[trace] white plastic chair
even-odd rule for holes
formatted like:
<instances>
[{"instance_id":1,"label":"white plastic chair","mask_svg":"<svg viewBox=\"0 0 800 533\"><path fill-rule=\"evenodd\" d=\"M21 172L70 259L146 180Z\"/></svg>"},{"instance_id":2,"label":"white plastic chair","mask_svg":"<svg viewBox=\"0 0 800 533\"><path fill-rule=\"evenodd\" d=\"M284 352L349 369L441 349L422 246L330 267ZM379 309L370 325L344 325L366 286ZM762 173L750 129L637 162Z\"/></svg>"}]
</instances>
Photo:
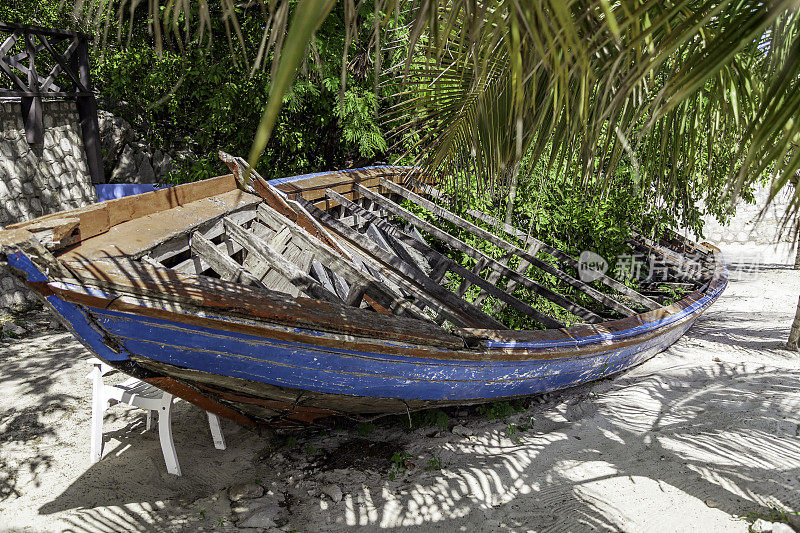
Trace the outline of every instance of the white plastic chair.
<instances>
[{"instance_id":1,"label":"white plastic chair","mask_svg":"<svg viewBox=\"0 0 800 533\"><path fill-rule=\"evenodd\" d=\"M171 425L171 419L174 396L154 386L133 378L116 385L105 385L102 377L115 370L97 358L87 360L94 367L88 376L93 382L93 390L90 457L93 464L102 458L103 434L103 419L105 411L112 405L120 402L147 410L146 429L150 430L154 411L158 413L158 425L160 442L168 474L182 475L173 440ZM206 412L215 448L222 450L226 448L218 416L212 413Z\"/></svg>"}]
</instances>

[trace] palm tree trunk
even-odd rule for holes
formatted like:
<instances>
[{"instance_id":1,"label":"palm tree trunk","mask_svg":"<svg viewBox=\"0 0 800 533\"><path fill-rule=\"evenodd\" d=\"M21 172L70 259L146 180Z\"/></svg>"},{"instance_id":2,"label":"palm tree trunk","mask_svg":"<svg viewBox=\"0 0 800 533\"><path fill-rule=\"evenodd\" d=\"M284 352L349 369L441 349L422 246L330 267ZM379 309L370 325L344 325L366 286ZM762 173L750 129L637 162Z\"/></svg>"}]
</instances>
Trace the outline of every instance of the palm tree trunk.
<instances>
[{"instance_id":1,"label":"palm tree trunk","mask_svg":"<svg viewBox=\"0 0 800 533\"><path fill-rule=\"evenodd\" d=\"M790 330L789 337L788 342L787 340L786 348L793 351L798 351L798 340L800 340L800 300L799 300L797 309L795 317Z\"/></svg>"},{"instance_id":2,"label":"palm tree trunk","mask_svg":"<svg viewBox=\"0 0 800 533\"><path fill-rule=\"evenodd\" d=\"M520 165L516 164L514 167L509 186L508 197L505 218L505 224L512 225L513 214L515 198L516 198L518 183L519 169Z\"/></svg>"}]
</instances>

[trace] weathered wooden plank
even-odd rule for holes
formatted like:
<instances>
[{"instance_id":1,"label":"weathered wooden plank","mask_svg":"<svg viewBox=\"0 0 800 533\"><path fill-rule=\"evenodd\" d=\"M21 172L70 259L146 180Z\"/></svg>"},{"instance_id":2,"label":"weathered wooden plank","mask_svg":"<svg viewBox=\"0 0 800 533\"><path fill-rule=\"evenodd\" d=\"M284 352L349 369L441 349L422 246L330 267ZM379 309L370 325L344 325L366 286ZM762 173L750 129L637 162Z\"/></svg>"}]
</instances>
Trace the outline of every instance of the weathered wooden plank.
<instances>
[{"instance_id":1,"label":"weathered wooden plank","mask_svg":"<svg viewBox=\"0 0 800 533\"><path fill-rule=\"evenodd\" d=\"M699 256L704 260L713 260L713 250L706 247L703 244L695 242L685 237L676 231L668 228L666 230L666 235L681 245L687 250ZM640 233L642 231L636 230Z\"/></svg>"},{"instance_id":2,"label":"weathered wooden plank","mask_svg":"<svg viewBox=\"0 0 800 533\"><path fill-rule=\"evenodd\" d=\"M76 229L80 223L80 219L71 217L65 216L62 218L56 218L40 221L26 226L26 229L32 233L36 238L43 245L49 250L57 250L74 243L77 242Z\"/></svg>"},{"instance_id":3,"label":"weathered wooden plank","mask_svg":"<svg viewBox=\"0 0 800 533\"><path fill-rule=\"evenodd\" d=\"M189 274L200 274L208 269L213 267L204 258L194 253L191 257L173 266L169 267L147 255L143 256L141 259L149 264L169 268L178 272ZM240 246L228 240L218 244L212 244L218 251L224 255L230 256L242 250ZM186 251L191 251L190 248Z\"/></svg>"},{"instance_id":4,"label":"weathered wooden plank","mask_svg":"<svg viewBox=\"0 0 800 533\"><path fill-rule=\"evenodd\" d=\"M289 220L338 252L346 259L351 260L346 251L339 248L336 242L322 225L311 216L304 207L297 202L287 198L285 194L264 179L256 170L251 168L248 162L240 157L234 157L220 150L219 157L232 170L234 178L242 189L250 191L264 199L265 203L281 215L284 219ZM250 183L244 179L249 171Z\"/></svg>"},{"instance_id":5,"label":"weathered wooden plank","mask_svg":"<svg viewBox=\"0 0 800 533\"><path fill-rule=\"evenodd\" d=\"M368 255L363 258L367 261L361 261L357 253L353 252L353 256L360 267L366 270L376 278L381 280L390 288L408 300L410 305L414 306L422 313L426 313L426 306L432 315L438 317L433 321L440 325L450 317L456 324L460 321L453 316L451 311L418 287L409 283L407 279L395 273L379 262L371 262ZM385 236L381 235L376 229L367 232L377 236L384 244L383 248L389 253L394 253ZM353 218L362 220L369 231L370 224L368 220L357 216ZM344 217L343 221L351 217ZM355 232L358 228L352 228Z\"/></svg>"},{"instance_id":6,"label":"weathered wooden plank","mask_svg":"<svg viewBox=\"0 0 800 533\"><path fill-rule=\"evenodd\" d=\"M432 258L435 263L432 278L438 283L447 271L452 271L482 288L486 292L511 305L519 311L533 318L547 327L563 327L563 325L500 289L464 267L458 263L434 250L422 239L416 238L390 224L386 221L379 218L373 213L364 212L363 217L370 217L373 222L381 227L386 233L411 247ZM363 210L361 207L332 191L328 191L333 198L354 211Z\"/></svg>"},{"instance_id":7,"label":"weathered wooden plank","mask_svg":"<svg viewBox=\"0 0 800 533\"><path fill-rule=\"evenodd\" d=\"M314 259L314 255L311 251L307 250L301 250L298 259L296 263L301 272L309 273L312 263Z\"/></svg>"},{"instance_id":8,"label":"weathered wooden plank","mask_svg":"<svg viewBox=\"0 0 800 533\"><path fill-rule=\"evenodd\" d=\"M284 276L276 268L270 268L269 273L265 279L264 282L267 287L289 294L296 297L300 295L301 291L288 279ZM289 243L283 252L279 252L276 248L275 251L290 263L296 265L298 261L301 251L293 244Z\"/></svg>"},{"instance_id":9,"label":"weathered wooden plank","mask_svg":"<svg viewBox=\"0 0 800 533\"><path fill-rule=\"evenodd\" d=\"M181 206L213 196L222 195L232 191L236 188L235 181L231 175L214 178L133 196L102 202L70 211L70 216L80 219L79 234L82 241L106 232L117 225L165 210ZM63 218L63 213L54 213L28 221L9 225L8 228L23 228L35 223L55 218ZM238 191L235 193L243 197L245 194Z\"/></svg>"},{"instance_id":10,"label":"weathered wooden plank","mask_svg":"<svg viewBox=\"0 0 800 533\"><path fill-rule=\"evenodd\" d=\"M651 239L633 230L634 238L638 241L638 245L647 248L663 258L666 262L675 267L677 271L685 277L692 278L698 281L710 275L710 272L704 272L700 262L690 262L686 260L678 254L660 245Z\"/></svg>"},{"instance_id":11,"label":"weathered wooden plank","mask_svg":"<svg viewBox=\"0 0 800 533\"><path fill-rule=\"evenodd\" d=\"M500 227L508 234L530 245L529 253L533 255L539 251L542 251L561 261L568 266L580 271L581 267L579 262L572 257L558 249L553 247L517 228L479 210L471 208L467 210L467 214L483 222L492 227ZM650 310L657 309L661 305L651 299L640 294L633 289L601 272L592 272L593 276L601 283L617 291ZM445 194L430 185L414 182L416 186L420 188L428 194L438 199L448 198Z\"/></svg>"},{"instance_id":12,"label":"weathered wooden plank","mask_svg":"<svg viewBox=\"0 0 800 533\"><path fill-rule=\"evenodd\" d=\"M374 214L367 211L361 214L384 231L388 235L428 256L432 257L437 262L432 275L437 283L446 272L451 270L465 279L481 287L482 290L508 304L547 327L554 328L564 327L561 323L542 313L483 279L474 272L467 269L458 263L434 250L423 241L422 242ZM365 211L361 207L332 191L327 193L335 200L353 211ZM488 264L486 260L479 258L483 265Z\"/></svg>"},{"instance_id":13,"label":"weathered wooden plank","mask_svg":"<svg viewBox=\"0 0 800 533\"><path fill-rule=\"evenodd\" d=\"M296 287L310 296L321 300L335 302L341 301L336 294L327 290L316 280L301 270L295 265L285 258L265 241L244 229L228 219L224 219L225 227L227 234L250 253L258 257L262 261L269 264Z\"/></svg>"},{"instance_id":14,"label":"weathered wooden plank","mask_svg":"<svg viewBox=\"0 0 800 533\"><path fill-rule=\"evenodd\" d=\"M360 270L349 261L335 252L303 229L293 223L268 205L262 203L258 209L258 216L272 227L287 227L294 237L307 249L313 251L317 259L321 261L335 273L352 283L358 282L368 285L366 294L386 309L391 309L396 313L427 320L426 316L418 312L410 306L403 296L394 293L387 286L371 275ZM350 253L344 250L348 257L352 257ZM336 244L337 249L341 249L341 245Z\"/></svg>"},{"instance_id":15,"label":"weathered wooden plank","mask_svg":"<svg viewBox=\"0 0 800 533\"><path fill-rule=\"evenodd\" d=\"M72 277L77 277L82 285L112 290L114 294L129 294L154 299L153 314L160 309L176 309L172 318L184 323L207 323L215 315L224 317L225 324L217 322L216 328L247 333L250 326L257 335L257 329L267 327L269 338L284 338L298 335L294 328L300 328L355 336L365 343L380 343L384 338L386 350L392 350L397 341L414 343L423 346L463 348L463 340L444 331L429 322L364 311L339 304L303 298L295 298L268 290L201 276L187 275L163 268L154 268L126 258L115 258L84 260L78 258L66 264ZM286 335L278 337L274 325L287 326ZM408 352L408 347L398 347L396 351ZM145 312L142 307L135 312ZM5 237L10 232L1 232Z\"/></svg>"},{"instance_id":16,"label":"weathered wooden plank","mask_svg":"<svg viewBox=\"0 0 800 533\"><path fill-rule=\"evenodd\" d=\"M400 260L392 253L388 252L374 243L368 237L345 225L328 213L318 209L308 202L302 201L311 214L333 231L349 241L388 268L386 274L392 277L392 271L420 290L441 307L437 311L446 312L455 323L465 324L470 323L484 323L486 328L503 329L508 328L485 313L457 297L426 276L421 270Z\"/></svg>"},{"instance_id":17,"label":"weathered wooden plank","mask_svg":"<svg viewBox=\"0 0 800 533\"><path fill-rule=\"evenodd\" d=\"M520 262L515 271L522 275L526 275L527 270L530 266L530 262L521 257ZM508 292L513 294L513 292L519 284L515 280L510 280L507 285L506 289ZM538 245L534 243L529 247L528 252L532 254L535 253L535 250ZM508 265L508 258L506 258L502 263ZM491 275L497 275L497 271L493 271ZM497 308L498 312L502 307L502 305Z\"/></svg>"},{"instance_id":18,"label":"weathered wooden plank","mask_svg":"<svg viewBox=\"0 0 800 533\"><path fill-rule=\"evenodd\" d=\"M159 244L182 235L188 235L211 220L254 206L260 201L258 197L236 190L210 198L206 198L144 216L140 216L119 224L88 240L84 240L79 245L64 252L60 257L68 260L74 257L94 257L110 255L122 255L138 258L147 253ZM110 224L109 219L117 216L110 205L106 205L106 224ZM78 227L82 240L85 221L84 215L80 215L81 223ZM101 211L90 212L99 216Z\"/></svg>"},{"instance_id":19,"label":"weathered wooden plank","mask_svg":"<svg viewBox=\"0 0 800 533\"><path fill-rule=\"evenodd\" d=\"M450 269L454 262L442 256L439 262L435 264L430 274L430 278L434 280L435 282L440 283Z\"/></svg>"},{"instance_id":20,"label":"weathered wooden plank","mask_svg":"<svg viewBox=\"0 0 800 533\"><path fill-rule=\"evenodd\" d=\"M290 281L280 274L280 272L272 268L270 263L262 262L260 258L256 260L260 265L260 272L263 272L263 277L261 278L266 286L284 292L289 292L289 287L293 287ZM285 256L291 235L287 228L282 228L268 241L269 245L280 255Z\"/></svg>"},{"instance_id":21,"label":"weathered wooden plank","mask_svg":"<svg viewBox=\"0 0 800 533\"><path fill-rule=\"evenodd\" d=\"M147 251L146 255L158 263L165 263L177 255L188 251L190 247L190 237L192 232L198 232L211 241L224 233L224 226L222 221L223 213L209 219L199 224L190 226L187 230L161 243L157 244ZM175 270L186 273L199 273L206 269L208 265L200 269L199 257L191 257L170 267ZM241 210L231 212L226 215L242 225L253 220L256 215L256 204ZM232 250L231 254L239 251L239 248Z\"/></svg>"},{"instance_id":22,"label":"weathered wooden plank","mask_svg":"<svg viewBox=\"0 0 800 533\"><path fill-rule=\"evenodd\" d=\"M590 322L602 322L601 317L541 285L533 280L518 273L476 249L435 226L423 220L400 206L378 194L361 187L358 192L365 195L373 195L386 205L387 210L413 224L423 231L428 233L435 238L464 253L476 259L485 258L493 269L499 270L509 279L514 280L576 315Z\"/></svg>"},{"instance_id":23,"label":"weathered wooden plank","mask_svg":"<svg viewBox=\"0 0 800 533\"><path fill-rule=\"evenodd\" d=\"M255 255L247 253L242 264L250 272L257 278L263 281L270 269L268 265L258 259ZM268 242L275 238L276 232L270 228L254 219L250 226L249 230L255 235ZM238 224L242 227L246 227L245 224Z\"/></svg>"},{"instance_id":24,"label":"weathered wooden plank","mask_svg":"<svg viewBox=\"0 0 800 533\"><path fill-rule=\"evenodd\" d=\"M191 245L192 251L197 254L217 272L224 280L237 282L262 287L261 282L254 277L235 261L218 250L214 244L197 232L192 236Z\"/></svg>"},{"instance_id":25,"label":"weathered wooden plank","mask_svg":"<svg viewBox=\"0 0 800 533\"><path fill-rule=\"evenodd\" d=\"M364 219L367 226L366 234L372 238L376 243L388 252L394 254L399 259L407 264L420 269L421 274L427 276L428 273L422 270L420 262L415 259L402 247L395 244L397 241L386 235L368 219ZM439 315L435 321L440 325L447 317L447 313L442 314L441 310L434 305L431 309L434 313ZM400 286L404 286L402 282L397 280L393 280L401 292ZM421 300L430 303L432 299L423 296ZM366 209L362 212L376 214L372 211ZM416 305L423 311L425 306ZM463 293L460 294L456 293L459 298L463 297ZM418 290L413 293L419 295ZM374 275L380 275L376 271ZM385 274L385 270L381 271ZM438 283L439 280L434 280Z\"/></svg>"},{"instance_id":26,"label":"weathered wooden plank","mask_svg":"<svg viewBox=\"0 0 800 533\"><path fill-rule=\"evenodd\" d=\"M463 298L469 288L473 284L472 279L464 277L460 285L455 292L458 296ZM471 270L471 272L477 276L480 276L480 272L487 266L487 262L482 259L478 259L475 264Z\"/></svg>"},{"instance_id":27,"label":"weathered wooden plank","mask_svg":"<svg viewBox=\"0 0 800 533\"><path fill-rule=\"evenodd\" d=\"M315 276L326 289L333 293L337 293L343 300L346 298L346 294L343 296L337 292L330 275L328 271L322 263L313 259L311 267Z\"/></svg>"},{"instance_id":28,"label":"weathered wooden plank","mask_svg":"<svg viewBox=\"0 0 800 533\"><path fill-rule=\"evenodd\" d=\"M387 180L381 179L381 185L393 192L400 195L446 220L495 245L508 252L513 253L525 259L539 269L552 275L607 307L627 316L634 316L636 312L615 300L610 296L602 293L585 283L554 267L505 240L488 231L481 228L407 189Z\"/></svg>"}]
</instances>

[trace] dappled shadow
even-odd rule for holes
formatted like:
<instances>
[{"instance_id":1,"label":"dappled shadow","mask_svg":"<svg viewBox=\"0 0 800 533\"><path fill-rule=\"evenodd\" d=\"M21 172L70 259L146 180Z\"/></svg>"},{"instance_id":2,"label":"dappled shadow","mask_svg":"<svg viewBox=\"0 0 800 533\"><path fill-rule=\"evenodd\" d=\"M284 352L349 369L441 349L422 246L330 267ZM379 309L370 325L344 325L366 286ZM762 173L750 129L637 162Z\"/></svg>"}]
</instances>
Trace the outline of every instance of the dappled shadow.
<instances>
[{"instance_id":1,"label":"dappled shadow","mask_svg":"<svg viewBox=\"0 0 800 533\"><path fill-rule=\"evenodd\" d=\"M39 506L40 514L51 514L70 509L91 508L99 505L119 507L144 502L154 503L174 498L197 498L206 491L219 490L236 481L237 477L249 469L251 457L257 449L257 436L229 421L224 421L223 426L227 447L225 451L215 450L204 412L185 402L175 404L173 412L173 436L183 476L175 476L166 473L157 427L145 432L143 411L134 409L125 426L104 433L104 448L102 460L92 465L59 496Z\"/></svg>"},{"instance_id":2,"label":"dappled shadow","mask_svg":"<svg viewBox=\"0 0 800 533\"><path fill-rule=\"evenodd\" d=\"M45 331L19 339L5 339L0 342L0 382L4 388L0 400L0 493L0 502L19 495L21 479L28 483L38 483L40 478L51 468L55 459L51 453L41 450L37 453L26 449L43 439L54 439L54 423L64 418L79 400L78 391L67 391L57 386L64 375L81 357L86 357L86 351L66 332Z\"/></svg>"},{"instance_id":3,"label":"dappled shadow","mask_svg":"<svg viewBox=\"0 0 800 533\"><path fill-rule=\"evenodd\" d=\"M740 350L753 351L780 348L784 346L788 335L789 317L784 318L784 323L777 323L773 325L765 326L763 321L753 325L753 313L741 312L730 312L721 316L706 320L698 320L687 335L687 340L699 337L706 341L710 341ZM674 348L678 354L691 349L690 346L680 344Z\"/></svg>"},{"instance_id":4,"label":"dappled shadow","mask_svg":"<svg viewBox=\"0 0 800 533\"><path fill-rule=\"evenodd\" d=\"M464 527L471 531L518 530L535 526L542 531L645 529L639 507L625 505L627 499L646 498L649 491L662 491L664 502L652 504L669 517L671 501L678 494L701 510L712 504L728 514L767 513L773 505L797 509L800 471L800 444L794 436L798 429L800 370L766 370L758 365L720 363L709 366L613 380L570 390L503 423L488 423L473 413L467 425L480 427L472 438L454 438L448 431L443 437L419 438L419 432L407 434L397 445L422 461L406 480L390 480L384 472L357 486L342 485L346 495L339 505L313 498L294 500L289 526L303 531L309 523L322 523L321 529L354 526L401 529L423 526ZM176 503L160 507L162 499L180 494L190 499L224 486L203 478L201 465L187 465L190 469L178 484L136 478L161 475L153 464L140 464L142 454L126 451L126 435L116 435L122 442L118 450L90 469L61 495L39 509L43 514L71 508L81 510L69 519L74 530L91 531L125 528L167 530L199 518ZM80 499L88 485L107 485L120 478L129 479L125 490L110 490L99 502ZM258 478L285 480L268 460L255 470ZM320 482L320 472L311 469L299 476L307 485L298 485L298 494ZM141 442L137 433L135 445L160 460L157 442ZM507 423L521 425L533 417L533 428L510 435ZM440 458L445 468L425 472L424 464L433 456ZM382 439L393 428L381 426L370 439ZM209 445L200 439L180 446Z\"/></svg>"},{"instance_id":5,"label":"dappled shadow","mask_svg":"<svg viewBox=\"0 0 800 533\"><path fill-rule=\"evenodd\" d=\"M90 467L57 495L39 503L39 514L62 516L72 531L113 531L123 529L167 531L220 521L218 529L230 528L230 511L211 495L232 483L258 479L264 485L275 483L287 494L288 528L327 530L361 527L367 529L526 530L553 531L678 529L693 517L705 516L701 527L727 529L733 516L769 513L771 508L800 509L800 368L795 355L776 348L787 332L791 316L773 312L766 316L724 306L725 297L666 353L620 377L565 391L503 421L488 421L476 411L449 410L451 423L468 427L471 437L433 429L409 431L387 422L378 422L376 431L360 439L391 444L381 457L393 449L407 452L417 466L406 475L390 480L391 459L382 467L358 459L357 449L341 453L327 469L310 459L308 448L336 454L341 446L356 446L353 432L301 436L294 450L254 457L265 442L229 423L224 427L230 450L221 453L213 449L201 411L184 404L175 414L176 443L184 477L166 476L155 432L143 433L139 419L109 432L111 446L103 460ZM319 494L321 486L336 482L345 494L339 503Z\"/></svg>"},{"instance_id":6,"label":"dappled shadow","mask_svg":"<svg viewBox=\"0 0 800 533\"><path fill-rule=\"evenodd\" d=\"M445 468L442 476L414 475L401 487L385 480L376 487L363 486L345 497L345 503L334 508L328 525L397 527L450 522L476 530L516 529L535 525L542 531L606 530L635 529L641 507L628 509L623 503L643 486L662 487L667 499L676 492L693 498L702 509L712 497L712 504L730 515L739 516L751 512L767 513L773 504L796 509L800 470L800 443L794 438L798 425L800 371L760 371L722 364L709 368L693 369L672 378L654 377L623 383L605 383L597 400L589 400L590 387L574 390L561 397L563 422L549 420L555 409L531 410L525 416L534 416L534 428L523 434L518 442L498 423L469 440L439 444L407 442L407 449L428 458L435 454L457 466ZM302 520L319 515L312 502L291 525L299 526Z\"/></svg>"}]
</instances>

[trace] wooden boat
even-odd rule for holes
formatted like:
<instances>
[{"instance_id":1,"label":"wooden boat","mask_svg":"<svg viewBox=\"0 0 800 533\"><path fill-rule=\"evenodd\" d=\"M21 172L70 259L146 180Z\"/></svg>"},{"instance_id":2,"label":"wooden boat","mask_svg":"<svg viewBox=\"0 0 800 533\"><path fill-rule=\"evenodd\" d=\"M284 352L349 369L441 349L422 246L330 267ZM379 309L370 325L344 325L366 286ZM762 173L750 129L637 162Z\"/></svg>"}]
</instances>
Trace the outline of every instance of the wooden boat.
<instances>
[{"instance_id":1,"label":"wooden boat","mask_svg":"<svg viewBox=\"0 0 800 533\"><path fill-rule=\"evenodd\" d=\"M5 259L89 350L121 371L151 383L207 410L248 425L285 421L309 422L331 415L363 417L521 397L566 388L619 373L650 358L675 342L726 288L727 274L720 250L673 235L657 241L638 236L631 246L660 260L672 281L687 288L686 296L665 306L658 292L637 291L599 271L592 271L593 283L581 282L577 260L483 213L469 210L472 222L445 209L445 195L406 168L378 167L291 177L268 182L247 170L244 160L221 154L234 173L213 179L104 202L10 226L0 233L0 248ZM521 286L569 311L580 323L568 327L513 295ZM482 310L489 304L510 309L547 329L519 331L511 329ZM503 259L493 258L454 235L459 232L483 239L504 252ZM529 272L545 272L573 292L559 295L537 282ZM451 259L452 250L475 261L471 269ZM400 204L415 204L416 215Z\"/></svg>"}]
</instances>

